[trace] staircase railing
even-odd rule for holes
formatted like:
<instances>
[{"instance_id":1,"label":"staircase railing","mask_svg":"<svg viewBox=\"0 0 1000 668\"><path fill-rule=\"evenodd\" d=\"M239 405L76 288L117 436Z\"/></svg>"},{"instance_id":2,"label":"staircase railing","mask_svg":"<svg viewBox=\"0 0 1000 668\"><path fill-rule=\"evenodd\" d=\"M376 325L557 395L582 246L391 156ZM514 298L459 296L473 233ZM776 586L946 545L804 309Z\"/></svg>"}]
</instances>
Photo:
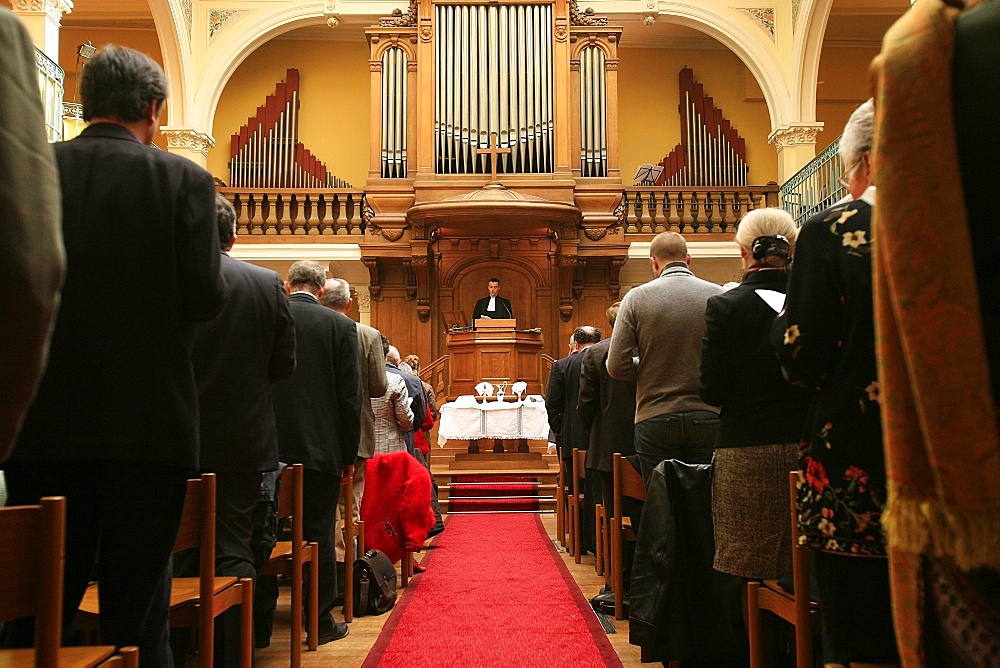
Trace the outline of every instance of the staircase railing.
<instances>
[{"instance_id":1,"label":"staircase railing","mask_svg":"<svg viewBox=\"0 0 1000 668\"><path fill-rule=\"evenodd\" d=\"M439 408L443 403L442 399L446 398L445 391L447 388L447 363L449 359L449 355L445 355L426 365L422 365L418 372L418 376L432 387L439 400Z\"/></svg>"},{"instance_id":2,"label":"staircase railing","mask_svg":"<svg viewBox=\"0 0 1000 668\"><path fill-rule=\"evenodd\" d=\"M57 142L62 140L63 130L62 117L63 113L64 75L64 70L43 52L35 46L35 56L38 81L44 107L47 136L49 142Z\"/></svg>"},{"instance_id":3,"label":"staircase railing","mask_svg":"<svg viewBox=\"0 0 1000 668\"><path fill-rule=\"evenodd\" d=\"M839 182L842 172L842 164L838 157L839 137L780 187L780 198L782 208L790 213L799 226L811 216L831 206L848 195L847 191Z\"/></svg>"}]
</instances>

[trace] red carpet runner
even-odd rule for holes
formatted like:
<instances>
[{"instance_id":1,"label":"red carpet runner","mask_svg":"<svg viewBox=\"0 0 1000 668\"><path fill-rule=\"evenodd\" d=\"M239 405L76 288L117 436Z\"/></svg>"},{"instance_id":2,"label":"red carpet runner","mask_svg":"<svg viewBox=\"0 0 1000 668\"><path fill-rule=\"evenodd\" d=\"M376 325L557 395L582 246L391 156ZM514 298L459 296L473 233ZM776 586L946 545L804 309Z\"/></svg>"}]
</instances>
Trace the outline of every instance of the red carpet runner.
<instances>
[{"instance_id":1,"label":"red carpet runner","mask_svg":"<svg viewBox=\"0 0 1000 668\"><path fill-rule=\"evenodd\" d=\"M363 665L367 668L379 666L622 666L595 616L545 532L538 514L498 514L449 515L445 530L421 562L428 566L427 572L413 578Z\"/></svg>"}]
</instances>

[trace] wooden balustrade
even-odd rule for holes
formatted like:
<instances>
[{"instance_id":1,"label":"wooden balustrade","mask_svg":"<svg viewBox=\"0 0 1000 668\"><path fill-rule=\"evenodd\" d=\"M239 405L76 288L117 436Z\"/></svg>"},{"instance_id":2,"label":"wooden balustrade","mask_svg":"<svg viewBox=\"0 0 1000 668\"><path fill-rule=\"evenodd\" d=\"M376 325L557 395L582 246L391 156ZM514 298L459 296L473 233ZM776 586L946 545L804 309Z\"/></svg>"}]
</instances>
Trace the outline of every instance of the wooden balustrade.
<instances>
[{"instance_id":1,"label":"wooden balustrade","mask_svg":"<svg viewBox=\"0 0 1000 668\"><path fill-rule=\"evenodd\" d=\"M750 210L771 206L779 206L779 187L774 181L762 186L690 187L629 187L624 189L622 205L625 209L625 233L630 234L656 234L666 231L672 231L684 234L714 234L733 233L737 222Z\"/></svg>"},{"instance_id":2,"label":"wooden balustrade","mask_svg":"<svg viewBox=\"0 0 1000 668\"><path fill-rule=\"evenodd\" d=\"M364 204L364 191L359 189L258 189L224 187L217 189L235 206L237 217L237 234L242 235L309 235L332 236L361 236L363 232L362 211Z\"/></svg>"}]
</instances>

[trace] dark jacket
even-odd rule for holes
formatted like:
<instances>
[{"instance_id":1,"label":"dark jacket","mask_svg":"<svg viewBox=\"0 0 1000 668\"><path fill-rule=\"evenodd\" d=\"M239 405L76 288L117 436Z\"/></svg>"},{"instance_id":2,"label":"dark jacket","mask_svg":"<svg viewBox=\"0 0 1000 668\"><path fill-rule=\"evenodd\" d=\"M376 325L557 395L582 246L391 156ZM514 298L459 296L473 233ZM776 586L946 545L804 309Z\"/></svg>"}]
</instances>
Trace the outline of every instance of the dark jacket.
<instances>
[{"instance_id":1,"label":"dark jacket","mask_svg":"<svg viewBox=\"0 0 1000 668\"><path fill-rule=\"evenodd\" d=\"M589 446L589 438L576 408L580 385L580 376L584 352L578 352L567 357L552 366L546 392L546 405L550 427L558 436L558 442L561 448L561 455L564 460L571 461L573 449L587 450Z\"/></svg>"},{"instance_id":2,"label":"dark jacket","mask_svg":"<svg viewBox=\"0 0 1000 668\"><path fill-rule=\"evenodd\" d=\"M223 252L221 260L222 272L229 286L229 295L221 312L212 321L197 326L192 352L192 356L199 393L200 425L200 468L218 472L276 470L278 463L277 435L270 385L291 375L295 368L295 331L282 283L277 272L234 259Z\"/></svg>"},{"instance_id":3,"label":"dark jacket","mask_svg":"<svg viewBox=\"0 0 1000 668\"><path fill-rule=\"evenodd\" d=\"M112 124L89 125L75 140L53 144L60 175L67 274L51 341L47 367L13 455L14 461L97 460L142 462L193 469L197 468L198 398L190 356L193 322L210 320L221 310L227 292L219 270L220 252L215 216L215 195L212 175L186 158L143 145L125 128Z\"/></svg>"},{"instance_id":4,"label":"dark jacket","mask_svg":"<svg viewBox=\"0 0 1000 668\"><path fill-rule=\"evenodd\" d=\"M706 309L706 328L702 349L700 385L700 396L707 403L721 407L720 424L715 447L755 446L783 443L797 443L803 435L811 396L807 390L792 386L784 380L779 362L770 342L770 332L777 313L756 291L763 290L784 294L789 272L782 270L764 270L748 274L740 286L708 299Z\"/></svg>"},{"instance_id":5,"label":"dark jacket","mask_svg":"<svg viewBox=\"0 0 1000 668\"><path fill-rule=\"evenodd\" d=\"M586 460L586 468L611 473L614 453L629 455L634 454L634 423L636 403L636 383L632 381L621 381L611 378L605 366L611 341L610 337L594 344L585 352L582 364L577 408L582 425L589 434L589 443Z\"/></svg>"},{"instance_id":6,"label":"dark jacket","mask_svg":"<svg viewBox=\"0 0 1000 668\"><path fill-rule=\"evenodd\" d=\"M361 381L357 331L354 321L319 304L313 296L305 293L293 293L288 300L295 327L297 366L292 376L274 385L272 389L278 434L279 455L285 463L303 463L305 468L331 475L340 475L342 464L353 464L357 456L360 437Z\"/></svg>"},{"instance_id":7,"label":"dark jacket","mask_svg":"<svg viewBox=\"0 0 1000 668\"><path fill-rule=\"evenodd\" d=\"M474 309L472 318L473 322L484 315L496 319L510 319L514 318L509 300L498 295L495 299L496 312L487 312L487 308L491 297L485 297L478 300Z\"/></svg>"},{"instance_id":8,"label":"dark jacket","mask_svg":"<svg viewBox=\"0 0 1000 668\"><path fill-rule=\"evenodd\" d=\"M678 460L665 460L654 469L647 484L647 494L640 521L631 578L630 617L630 643L642 647L642 662L698 658L706 665L725 665L746 653L746 639L742 616L743 579L715 571L712 567L715 549L711 503L711 464L686 464Z\"/></svg>"}]
</instances>

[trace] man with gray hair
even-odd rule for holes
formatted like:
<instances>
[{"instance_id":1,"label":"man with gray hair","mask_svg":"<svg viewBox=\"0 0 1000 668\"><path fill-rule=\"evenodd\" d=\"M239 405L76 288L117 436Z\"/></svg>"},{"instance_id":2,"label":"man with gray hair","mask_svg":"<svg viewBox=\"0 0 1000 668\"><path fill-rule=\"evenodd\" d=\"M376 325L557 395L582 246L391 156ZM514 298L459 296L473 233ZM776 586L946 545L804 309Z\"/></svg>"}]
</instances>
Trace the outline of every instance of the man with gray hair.
<instances>
[{"instance_id":1,"label":"man with gray hair","mask_svg":"<svg viewBox=\"0 0 1000 668\"><path fill-rule=\"evenodd\" d=\"M347 624L335 622L332 613L337 597L336 564L334 532L340 488L352 475L360 441L362 392L357 328L350 318L318 304L326 283L325 269L314 261L299 261L290 267L286 284L296 334L297 368L293 376L275 385L273 393L278 432L279 455L283 462L304 464L304 538L319 543L319 644L344 638L348 632ZM275 585L268 594L276 600L277 592Z\"/></svg>"},{"instance_id":2,"label":"man with gray hair","mask_svg":"<svg viewBox=\"0 0 1000 668\"><path fill-rule=\"evenodd\" d=\"M410 406L413 416L411 428L404 435L408 451L413 454L415 450L414 441L414 432L423 423L427 410L427 402L426 395L419 377L400 369L401 356L396 346L390 345L387 355L386 364L387 373L397 374L402 377L411 401Z\"/></svg>"},{"instance_id":3,"label":"man with gray hair","mask_svg":"<svg viewBox=\"0 0 1000 668\"><path fill-rule=\"evenodd\" d=\"M689 268L690 260L685 239L675 232L663 232L654 237L650 247L650 261L654 279L629 291L621 302L608 353L607 370L612 378L623 381L636 380L635 451L639 458L642 474L647 483L654 468L663 460L676 459L693 464L710 463L718 424L718 408L706 404L699 396L700 363L707 299L723 291L720 286L696 277Z\"/></svg>"},{"instance_id":4,"label":"man with gray hair","mask_svg":"<svg viewBox=\"0 0 1000 668\"><path fill-rule=\"evenodd\" d=\"M384 396L387 390L387 378L381 333L377 329L356 321L358 339L362 389L360 442L354 470L353 487L353 521L360 520L360 509L364 488L366 462L374 455L375 443L375 422L371 399ZM350 312L353 302L348 281L340 278L331 278L326 281L325 290L318 303L346 316ZM339 585L343 577L343 568L345 549L342 533L337 532L336 539L338 578L338 591L343 595ZM344 516L344 504L342 498L338 505L338 519Z\"/></svg>"},{"instance_id":5,"label":"man with gray hair","mask_svg":"<svg viewBox=\"0 0 1000 668\"><path fill-rule=\"evenodd\" d=\"M212 175L181 155L150 149L168 93L167 78L152 57L131 49L107 45L89 61L79 81L84 119L91 124L75 139L53 145L60 178L67 274L51 340L48 364L5 472L12 504L36 504L41 496L66 496L67 510L63 603L66 631L95 571L101 587L100 624L103 644L138 645L144 665L171 666L168 617L171 574L168 564L183 511L188 475L198 467L198 395L191 361L192 323L211 320L225 303L226 284L221 274ZM155 276L155 288L139 277Z\"/></svg>"}]
</instances>

